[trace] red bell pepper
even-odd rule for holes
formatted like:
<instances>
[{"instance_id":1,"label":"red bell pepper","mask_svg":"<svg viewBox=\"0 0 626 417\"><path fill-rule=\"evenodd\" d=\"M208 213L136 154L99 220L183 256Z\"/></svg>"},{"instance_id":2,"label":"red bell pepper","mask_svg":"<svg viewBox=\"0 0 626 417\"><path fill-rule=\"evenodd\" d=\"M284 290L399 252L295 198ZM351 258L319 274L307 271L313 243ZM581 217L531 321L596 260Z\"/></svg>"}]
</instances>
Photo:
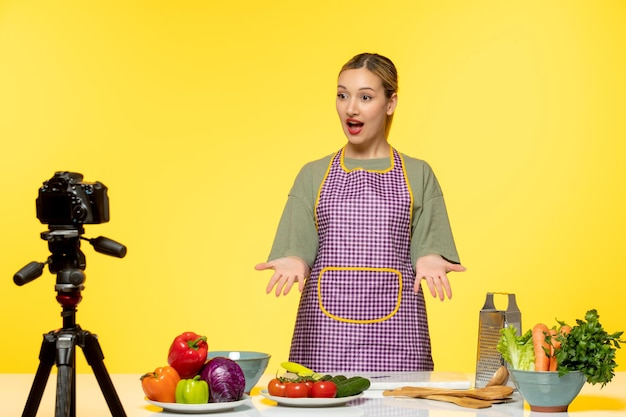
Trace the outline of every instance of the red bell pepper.
<instances>
[{"instance_id":1,"label":"red bell pepper","mask_svg":"<svg viewBox=\"0 0 626 417\"><path fill-rule=\"evenodd\" d=\"M170 366L176 369L179 374L181 379L187 379L192 378L198 373L205 362L207 357L208 351L207 337L199 335L193 332L184 332L175 338L169 350L168 358L168 362Z\"/></svg>"}]
</instances>

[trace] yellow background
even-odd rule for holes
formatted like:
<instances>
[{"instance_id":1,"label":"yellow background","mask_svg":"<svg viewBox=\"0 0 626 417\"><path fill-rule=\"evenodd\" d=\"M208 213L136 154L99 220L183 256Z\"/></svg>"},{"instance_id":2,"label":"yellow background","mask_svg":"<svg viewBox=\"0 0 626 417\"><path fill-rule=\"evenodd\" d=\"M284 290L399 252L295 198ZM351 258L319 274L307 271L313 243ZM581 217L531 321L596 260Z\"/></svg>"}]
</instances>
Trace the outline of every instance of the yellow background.
<instances>
[{"instance_id":1,"label":"yellow background","mask_svg":"<svg viewBox=\"0 0 626 417\"><path fill-rule=\"evenodd\" d=\"M459 252L468 272L453 275L454 298L442 303L427 297L436 369L474 372L479 311L489 290L516 293L525 328L541 320L552 326L557 318L571 323L596 307L607 331L625 330L623 265L626 234L624 187L626 144L626 3L622 1L319 1L308 3L288 1L5 1L0 2L0 189L2 194L0 276L2 331L0 335L0 372L35 372L42 334L62 325L50 272L21 288L13 284L12 275L30 260L44 261L50 255L34 210L38 187L58 170L80 171L88 182L99 180L109 187L111 222L86 226L86 237L106 236L129 246L124 260L98 254L85 242L87 280L77 322L99 336L110 373L141 373L165 364L170 341L180 332L190 330L207 335L211 349L257 350L272 353L271 371L287 358L298 293L277 299L264 293L270 274L253 271L254 264L265 260L291 183L302 164L337 150L345 141L333 107L338 68L356 52L379 52L392 58L400 71L400 102L389 141L403 152L429 161L442 183ZM79 371L89 371L79 351ZM618 351L618 363L624 363L624 352Z\"/></svg>"}]
</instances>

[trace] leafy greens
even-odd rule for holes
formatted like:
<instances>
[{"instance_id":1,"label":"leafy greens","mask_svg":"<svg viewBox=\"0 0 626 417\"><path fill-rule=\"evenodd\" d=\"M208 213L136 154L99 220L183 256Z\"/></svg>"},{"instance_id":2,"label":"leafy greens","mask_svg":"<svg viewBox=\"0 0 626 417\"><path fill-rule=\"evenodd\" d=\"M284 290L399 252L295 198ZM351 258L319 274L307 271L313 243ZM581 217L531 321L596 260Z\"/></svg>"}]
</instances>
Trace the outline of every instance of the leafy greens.
<instances>
[{"instance_id":1,"label":"leafy greens","mask_svg":"<svg viewBox=\"0 0 626 417\"><path fill-rule=\"evenodd\" d=\"M509 363L514 370L534 371L535 367L535 358L531 330L529 330L521 336L517 336L517 328L513 326L508 326L500 329L501 336L497 344L497 349L501 354L505 361Z\"/></svg>"},{"instance_id":2,"label":"leafy greens","mask_svg":"<svg viewBox=\"0 0 626 417\"><path fill-rule=\"evenodd\" d=\"M559 372L560 376L570 371L579 371L585 374L587 382L593 384L600 383L602 387L612 380L614 373L614 369L617 365L615 358L616 349L625 341L620 339L624 331L608 334L599 322L599 316L596 309L588 310L584 320L577 319L569 334L558 336L562 346L555 349ZM562 321L558 323L565 325Z\"/></svg>"}]
</instances>

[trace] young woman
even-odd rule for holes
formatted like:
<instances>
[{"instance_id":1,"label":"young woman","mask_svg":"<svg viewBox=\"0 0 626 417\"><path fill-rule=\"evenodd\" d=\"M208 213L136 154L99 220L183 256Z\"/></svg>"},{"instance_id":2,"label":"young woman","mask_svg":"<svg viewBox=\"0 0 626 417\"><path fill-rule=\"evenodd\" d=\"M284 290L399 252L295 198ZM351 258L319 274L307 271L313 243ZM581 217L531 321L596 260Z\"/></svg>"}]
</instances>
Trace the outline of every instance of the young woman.
<instances>
[{"instance_id":1,"label":"young woman","mask_svg":"<svg viewBox=\"0 0 626 417\"><path fill-rule=\"evenodd\" d=\"M364 53L354 57L343 66L338 77L336 107L347 142L338 152L307 164L301 169L290 192L268 261L257 265L256 270L274 270L266 291L286 295L296 282L302 293L288 360L300 363L318 372L428 371L433 369L427 318L421 282L425 281L433 297L446 298L452 295L447 273L453 271L462 272L449 223L443 196L436 178L428 164L400 153L390 146L387 137L397 102L397 72L393 62L381 55Z\"/></svg>"}]
</instances>

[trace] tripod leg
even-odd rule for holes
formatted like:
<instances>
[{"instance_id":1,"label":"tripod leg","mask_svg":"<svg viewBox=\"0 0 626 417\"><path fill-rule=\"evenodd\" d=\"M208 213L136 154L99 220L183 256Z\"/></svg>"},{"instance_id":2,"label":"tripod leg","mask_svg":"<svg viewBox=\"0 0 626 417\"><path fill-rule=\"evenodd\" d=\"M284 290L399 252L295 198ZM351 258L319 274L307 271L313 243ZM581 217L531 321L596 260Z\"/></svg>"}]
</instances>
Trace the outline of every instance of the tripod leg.
<instances>
[{"instance_id":1,"label":"tripod leg","mask_svg":"<svg viewBox=\"0 0 626 417\"><path fill-rule=\"evenodd\" d=\"M55 417L75 417L76 413L75 401L76 397L75 384L75 347L77 343L76 336L72 331L61 331L57 338L56 353L57 351L57 365L58 371L57 380Z\"/></svg>"},{"instance_id":2,"label":"tripod leg","mask_svg":"<svg viewBox=\"0 0 626 417\"><path fill-rule=\"evenodd\" d=\"M113 417L127 417L103 361L104 356L97 338L97 336L87 331L83 331L84 343L83 349L87 362L92 368L99 385Z\"/></svg>"},{"instance_id":3,"label":"tripod leg","mask_svg":"<svg viewBox=\"0 0 626 417\"><path fill-rule=\"evenodd\" d=\"M52 367L55 361L56 339L55 333L51 332L47 334L44 334L39 356L40 362L23 412L22 417L35 417L37 413L50 373Z\"/></svg>"}]
</instances>

